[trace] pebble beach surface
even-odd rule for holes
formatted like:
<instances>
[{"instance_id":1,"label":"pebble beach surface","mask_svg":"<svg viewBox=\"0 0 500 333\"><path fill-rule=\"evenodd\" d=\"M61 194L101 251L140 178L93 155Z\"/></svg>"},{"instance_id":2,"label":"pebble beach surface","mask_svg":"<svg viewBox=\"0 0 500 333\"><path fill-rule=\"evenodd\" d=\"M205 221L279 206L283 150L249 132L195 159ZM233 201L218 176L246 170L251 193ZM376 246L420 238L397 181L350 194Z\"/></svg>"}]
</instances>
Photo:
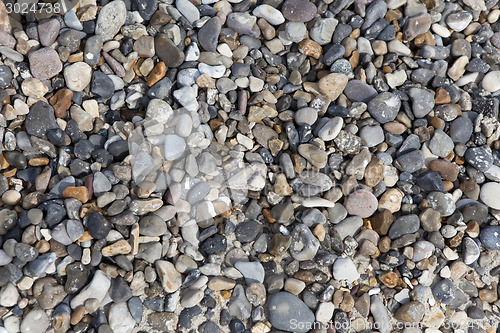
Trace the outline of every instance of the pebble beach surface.
<instances>
[{"instance_id":1,"label":"pebble beach surface","mask_svg":"<svg viewBox=\"0 0 500 333\"><path fill-rule=\"evenodd\" d=\"M12 1L0 2L0 333L123 333L140 332L245 333L450 332L499 333L500 306L498 285L500 273L500 4L498 0L219 0L82 0L72 7L43 6L42 10L17 13Z\"/></svg>"}]
</instances>

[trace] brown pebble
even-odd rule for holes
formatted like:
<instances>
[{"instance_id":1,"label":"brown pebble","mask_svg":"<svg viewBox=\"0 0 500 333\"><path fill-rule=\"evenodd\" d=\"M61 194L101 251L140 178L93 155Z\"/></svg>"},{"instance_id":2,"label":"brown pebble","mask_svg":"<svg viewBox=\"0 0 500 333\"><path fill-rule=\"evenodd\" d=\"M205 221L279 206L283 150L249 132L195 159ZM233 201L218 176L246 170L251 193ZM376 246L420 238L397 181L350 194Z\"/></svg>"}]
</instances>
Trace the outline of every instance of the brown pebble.
<instances>
[{"instance_id":1,"label":"brown pebble","mask_svg":"<svg viewBox=\"0 0 500 333\"><path fill-rule=\"evenodd\" d=\"M389 122L384 124L384 129L392 134L396 135L400 135L404 133L406 129L406 126L398 122Z\"/></svg>"},{"instance_id":2,"label":"brown pebble","mask_svg":"<svg viewBox=\"0 0 500 333\"><path fill-rule=\"evenodd\" d=\"M65 198L74 198L78 200L83 203L86 203L89 199L89 193L88 189L84 186L80 186L76 187L72 186L70 186L63 190L62 195Z\"/></svg>"},{"instance_id":3,"label":"brown pebble","mask_svg":"<svg viewBox=\"0 0 500 333\"><path fill-rule=\"evenodd\" d=\"M390 227L394 221L394 216L389 210L385 209L383 211L376 214L371 218L371 224L374 230L380 235L386 235ZM382 249L381 250L381 252L385 252Z\"/></svg>"},{"instance_id":4,"label":"brown pebble","mask_svg":"<svg viewBox=\"0 0 500 333\"><path fill-rule=\"evenodd\" d=\"M478 295L481 300L488 303L492 303L499 299L497 293L496 288L490 286L480 290Z\"/></svg>"},{"instance_id":5,"label":"brown pebble","mask_svg":"<svg viewBox=\"0 0 500 333\"><path fill-rule=\"evenodd\" d=\"M80 305L74 310L71 316L71 324L74 325L78 324L82 319L85 314L85 307L82 305Z\"/></svg>"},{"instance_id":6,"label":"brown pebble","mask_svg":"<svg viewBox=\"0 0 500 333\"><path fill-rule=\"evenodd\" d=\"M384 273L379 276L380 281L386 286L390 288L394 288L396 286L399 279L398 275L395 273L391 271Z\"/></svg>"},{"instance_id":7,"label":"brown pebble","mask_svg":"<svg viewBox=\"0 0 500 333\"><path fill-rule=\"evenodd\" d=\"M385 236L381 238L378 244L378 249L379 247L380 252L385 253L389 251L391 247L391 241L389 237L387 236Z\"/></svg>"},{"instance_id":8,"label":"brown pebble","mask_svg":"<svg viewBox=\"0 0 500 333\"><path fill-rule=\"evenodd\" d=\"M232 293L229 291L225 290L220 292L221 296L225 299L229 299L231 297Z\"/></svg>"},{"instance_id":9,"label":"brown pebble","mask_svg":"<svg viewBox=\"0 0 500 333\"><path fill-rule=\"evenodd\" d=\"M436 90L435 100L435 104L437 105L446 104L451 102L451 98L449 94L444 88L440 87Z\"/></svg>"},{"instance_id":10,"label":"brown pebble","mask_svg":"<svg viewBox=\"0 0 500 333\"><path fill-rule=\"evenodd\" d=\"M478 222L474 221L471 221L467 223L467 227L465 231L471 238L476 238L479 236L479 232L480 230Z\"/></svg>"},{"instance_id":11,"label":"brown pebble","mask_svg":"<svg viewBox=\"0 0 500 333\"><path fill-rule=\"evenodd\" d=\"M299 43L299 50L301 53L316 59L320 59L320 58L322 54L322 47L317 43L312 40L308 39L306 39Z\"/></svg>"},{"instance_id":12,"label":"brown pebble","mask_svg":"<svg viewBox=\"0 0 500 333\"><path fill-rule=\"evenodd\" d=\"M457 165L446 160L437 159L432 161L429 164L429 169L436 172L443 178L452 182L456 180L459 172L459 169Z\"/></svg>"},{"instance_id":13,"label":"brown pebble","mask_svg":"<svg viewBox=\"0 0 500 333\"><path fill-rule=\"evenodd\" d=\"M55 94L55 95L50 98L49 102L52 106L54 109L54 113L56 117L60 118L64 118L66 114L66 112L69 108L71 105L73 96L73 92L71 90L67 89L59 89Z\"/></svg>"},{"instance_id":14,"label":"brown pebble","mask_svg":"<svg viewBox=\"0 0 500 333\"><path fill-rule=\"evenodd\" d=\"M372 158L370 162L367 166L365 170L365 174L364 176L365 180L365 184L370 187L373 187L377 185L383 179L384 175L385 168L381 160L374 156L372 156Z\"/></svg>"},{"instance_id":15,"label":"brown pebble","mask_svg":"<svg viewBox=\"0 0 500 333\"><path fill-rule=\"evenodd\" d=\"M470 179L462 182L461 182L459 187L468 198L475 200L477 200L479 196L480 191L480 187L479 186L474 180Z\"/></svg>"},{"instance_id":16,"label":"brown pebble","mask_svg":"<svg viewBox=\"0 0 500 333\"><path fill-rule=\"evenodd\" d=\"M41 166L48 165L49 161L50 160L46 157L37 157L29 160L28 164L31 166Z\"/></svg>"}]
</instances>

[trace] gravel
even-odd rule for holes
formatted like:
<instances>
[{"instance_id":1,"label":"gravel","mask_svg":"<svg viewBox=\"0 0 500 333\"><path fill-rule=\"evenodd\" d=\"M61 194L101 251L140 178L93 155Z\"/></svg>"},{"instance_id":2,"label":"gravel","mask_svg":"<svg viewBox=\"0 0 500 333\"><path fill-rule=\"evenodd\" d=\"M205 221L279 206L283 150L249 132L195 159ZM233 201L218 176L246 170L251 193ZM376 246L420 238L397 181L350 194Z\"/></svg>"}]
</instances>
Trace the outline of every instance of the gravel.
<instances>
[{"instance_id":1,"label":"gravel","mask_svg":"<svg viewBox=\"0 0 500 333\"><path fill-rule=\"evenodd\" d=\"M0 1L0 319L0 332L239 332L433 332L450 330L445 325L481 319L499 321L498 283L500 239L499 84L500 8L496 1L326 1L288 0L271 2L114 0L81 2L78 7L32 13L9 13L11 6ZM475 321L474 332L495 331ZM402 328L399 323L424 325Z\"/></svg>"}]
</instances>

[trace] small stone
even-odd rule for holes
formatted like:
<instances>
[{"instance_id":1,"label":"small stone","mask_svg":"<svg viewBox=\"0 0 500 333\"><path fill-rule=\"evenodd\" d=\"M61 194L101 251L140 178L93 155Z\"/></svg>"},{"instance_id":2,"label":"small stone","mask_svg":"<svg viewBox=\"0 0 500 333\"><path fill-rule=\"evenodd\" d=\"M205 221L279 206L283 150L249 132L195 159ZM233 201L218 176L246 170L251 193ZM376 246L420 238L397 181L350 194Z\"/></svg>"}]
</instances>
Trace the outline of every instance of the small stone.
<instances>
[{"instance_id":1,"label":"small stone","mask_svg":"<svg viewBox=\"0 0 500 333\"><path fill-rule=\"evenodd\" d=\"M44 333L48 328L50 324L50 319L43 310L39 309L34 309L29 311L23 319L20 326L21 333Z\"/></svg>"},{"instance_id":2,"label":"small stone","mask_svg":"<svg viewBox=\"0 0 500 333\"><path fill-rule=\"evenodd\" d=\"M63 68L62 63L57 52L53 48L47 47L33 51L28 54L28 57L30 65L30 70L34 77L41 80L47 80L55 76L61 72Z\"/></svg>"},{"instance_id":3,"label":"small stone","mask_svg":"<svg viewBox=\"0 0 500 333\"><path fill-rule=\"evenodd\" d=\"M182 278L180 273L176 269L174 265L170 262L164 260L160 260L155 262L157 272L162 284L162 286L167 293L172 293L178 290L182 283Z\"/></svg>"},{"instance_id":4,"label":"small stone","mask_svg":"<svg viewBox=\"0 0 500 333\"><path fill-rule=\"evenodd\" d=\"M416 15L409 18L405 25L403 34L403 38L409 41L413 40L416 36L420 35L426 32L430 29L431 25L431 16L427 13L422 13L417 15Z\"/></svg>"},{"instance_id":5,"label":"small stone","mask_svg":"<svg viewBox=\"0 0 500 333\"><path fill-rule=\"evenodd\" d=\"M110 231L112 227L111 223L100 213L96 212L89 215L87 222L87 227L88 231L93 238L98 239L102 239L106 237Z\"/></svg>"},{"instance_id":6,"label":"small stone","mask_svg":"<svg viewBox=\"0 0 500 333\"><path fill-rule=\"evenodd\" d=\"M131 333L136 323L136 322L128 310L127 303L123 302L119 303L113 303L109 310L109 325L113 333Z\"/></svg>"},{"instance_id":7,"label":"small stone","mask_svg":"<svg viewBox=\"0 0 500 333\"><path fill-rule=\"evenodd\" d=\"M254 283L263 283L265 274L264 269L261 263L257 262L247 262L239 261L233 266L240 271L245 278L247 285Z\"/></svg>"},{"instance_id":8,"label":"small stone","mask_svg":"<svg viewBox=\"0 0 500 333\"><path fill-rule=\"evenodd\" d=\"M352 283L360 278L360 274L359 274L355 265L350 258L344 258L340 257L335 260L333 267L333 275L334 279L340 281L345 279L348 283Z\"/></svg>"},{"instance_id":9,"label":"small stone","mask_svg":"<svg viewBox=\"0 0 500 333\"><path fill-rule=\"evenodd\" d=\"M161 60L170 68L175 68L181 65L184 61L184 53L180 50L177 47L172 41L166 34L160 33L155 38L155 45L156 53Z\"/></svg>"},{"instance_id":10,"label":"small stone","mask_svg":"<svg viewBox=\"0 0 500 333\"><path fill-rule=\"evenodd\" d=\"M280 11L275 8L271 6L266 4L264 4L257 6L252 12L256 17L263 18L269 23L272 25L279 25L285 22L285 19Z\"/></svg>"},{"instance_id":11,"label":"small stone","mask_svg":"<svg viewBox=\"0 0 500 333\"><path fill-rule=\"evenodd\" d=\"M488 152L485 148L481 147L475 148L468 148L464 156L466 161L472 166L478 170L484 172L488 170L493 164L493 158L492 154Z\"/></svg>"},{"instance_id":12,"label":"small stone","mask_svg":"<svg viewBox=\"0 0 500 333\"><path fill-rule=\"evenodd\" d=\"M54 115L54 110L48 103L40 101L31 106L30 111L27 117L25 122L26 130L28 134L36 136L40 138L46 138L46 132L51 129L58 128Z\"/></svg>"},{"instance_id":13,"label":"small stone","mask_svg":"<svg viewBox=\"0 0 500 333\"><path fill-rule=\"evenodd\" d=\"M64 70L64 76L67 87L72 90L78 92L82 91L89 85L91 81L92 69L87 63L82 62L78 62L68 66Z\"/></svg>"},{"instance_id":14,"label":"small stone","mask_svg":"<svg viewBox=\"0 0 500 333\"><path fill-rule=\"evenodd\" d=\"M456 288L454 284L448 279L443 279L435 284L432 288L432 293L435 299L439 302L445 304L450 304L455 300L456 294Z\"/></svg>"},{"instance_id":15,"label":"small stone","mask_svg":"<svg viewBox=\"0 0 500 333\"><path fill-rule=\"evenodd\" d=\"M374 118L381 123L387 123L395 120L398 113L401 105L401 101L397 96L389 92L385 92L380 94L371 100L368 104L368 110L372 116Z\"/></svg>"},{"instance_id":16,"label":"small stone","mask_svg":"<svg viewBox=\"0 0 500 333\"><path fill-rule=\"evenodd\" d=\"M290 253L295 260L304 261L313 259L316 254L318 250L320 245L318 240L312 233L308 227L304 224L300 224L295 227L291 233L291 240Z\"/></svg>"},{"instance_id":17,"label":"small stone","mask_svg":"<svg viewBox=\"0 0 500 333\"><path fill-rule=\"evenodd\" d=\"M395 221L391 226L389 230L388 235L391 239L395 239L400 237L403 235L413 233L419 229L420 225L420 221L417 215L413 214L402 216Z\"/></svg>"},{"instance_id":18,"label":"small stone","mask_svg":"<svg viewBox=\"0 0 500 333\"><path fill-rule=\"evenodd\" d=\"M369 217L377 210L378 206L378 201L374 195L370 192L366 190L357 190L350 195L346 200L345 205L344 205L350 215L356 215L365 218Z\"/></svg>"},{"instance_id":19,"label":"small stone","mask_svg":"<svg viewBox=\"0 0 500 333\"><path fill-rule=\"evenodd\" d=\"M113 1L108 3L100 9L95 28L95 34L101 36L102 40L105 42L113 38L120 30L126 20L127 14L127 10L124 2L120 1Z\"/></svg>"},{"instance_id":20,"label":"small stone","mask_svg":"<svg viewBox=\"0 0 500 333\"><path fill-rule=\"evenodd\" d=\"M408 94L412 101L412 111L416 118L422 118L426 116L433 108L435 104L434 98L430 92L424 89L416 88L412 88L408 90Z\"/></svg>"},{"instance_id":21,"label":"small stone","mask_svg":"<svg viewBox=\"0 0 500 333\"><path fill-rule=\"evenodd\" d=\"M396 319L401 321L413 323L420 322L424 315L425 310L424 306L421 302L417 301L412 301L412 302L402 305L398 310L395 315Z\"/></svg>"},{"instance_id":22,"label":"small stone","mask_svg":"<svg viewBox=\"0 0 500 333\"><path fill-rule=\"evenodd\" d=\"M344 90L348 82L348 79L346 75L339 73L332 73L321 78L318 83L320 91L327 97L332 101L335 101Z\"/></svg>"},{"instance_id":23,"label":"small stone","mask_svg":"<svg viewBox=\"0 0 500 333\"><path fill-rule=\"evenodd\" d=\"M492 93L497 92L500 88L500 71L491 71L484 76L481 84L482 84L483 89L484 89Z\"/></svg>"},{"instance_id":24,"label":"small stone","mask_svg":"<svg viewBox=\"0 0 500 333\"><path fill-rule=\"evenodd\" d=\"M481 186L480 197L481 201L487 205L489 207L495 209L500 209L500 184L495 182L490 182Z\"/></svg>"},{"instance_id":25,"label":"small stone","mask_svg":"<svg viewBox=\"0 0 500 333\"><path fill-rule=\"evenodd\" d=\"M190 23L194 23L196 21L200 19L200 13L196 7L190 1L186 0L176 0L176 7L179 11Z\"/></svg>"},{"instance_id":26,"label":"small stone","mask_svg":"<svg viewBox=\"0 0 500 333\"><path fill-rule=\"evenodd\" d=\"M295 22L307 22L313 19L317 12L316 6L312 3L308 1L302 0L286 0L282 6L281 11L284 17L290 21Z\"/></svg>"},{"instance_id":27,"label":"small stone","mask_svg":"<svg viewBox=\"0 0 500 333\"><path fill-rule=\"evenodd\" d=\"M218 39L221 29L222 25L220 19L215 16L210 19L202 26L198 32L198 39L201 47L210 52L215 52L218 44ZM255 9L254 12L255 14Z\"/></svg>"},{"instance_id":28,"label":"small stone","mask_svg":"<svg viewBox=\"0 0 500 333\"><path fill-rule=\"evenodd\" d=\"M83 203L86 203L89 199L89 193L88 189L84 186L77 187L71 186L69 186L64 189L62 193L63 198L74 198L78 200Z\"/></svg>"}]
</instances>

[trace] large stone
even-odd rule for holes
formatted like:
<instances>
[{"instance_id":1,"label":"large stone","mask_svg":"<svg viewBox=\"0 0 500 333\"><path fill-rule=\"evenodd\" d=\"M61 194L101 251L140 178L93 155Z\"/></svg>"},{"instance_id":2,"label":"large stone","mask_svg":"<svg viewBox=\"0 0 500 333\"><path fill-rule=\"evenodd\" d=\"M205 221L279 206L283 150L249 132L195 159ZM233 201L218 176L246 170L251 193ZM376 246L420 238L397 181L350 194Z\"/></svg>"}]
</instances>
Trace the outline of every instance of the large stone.
<instances>
[{"instance_id":1,"label":"large stone","mask_svg":"<svg viewBox=\"0 0 500 333\"><path fill-rule=\"evenodd\" d=\"M305 333L310 331L315 319L313 312L309 309L305 303L296 296L287 292L280 292L271 296L268 303L269 316L269 320L274 328L288 332Z\"/></svg>"},{"instance_id":2,"label":"large stone","mask_svg":"<svg viewBox=\"0 0 500 333\"><path fill-rule=\"evenodd\" d=\"M104 6L100 9L96 24L95 30L95 34L99 35L104 42L111 39L118 33L125 22L127 17L127 10L124 2L119 0L115 0L110 2Z\"/></svg>"}]
</instances>

